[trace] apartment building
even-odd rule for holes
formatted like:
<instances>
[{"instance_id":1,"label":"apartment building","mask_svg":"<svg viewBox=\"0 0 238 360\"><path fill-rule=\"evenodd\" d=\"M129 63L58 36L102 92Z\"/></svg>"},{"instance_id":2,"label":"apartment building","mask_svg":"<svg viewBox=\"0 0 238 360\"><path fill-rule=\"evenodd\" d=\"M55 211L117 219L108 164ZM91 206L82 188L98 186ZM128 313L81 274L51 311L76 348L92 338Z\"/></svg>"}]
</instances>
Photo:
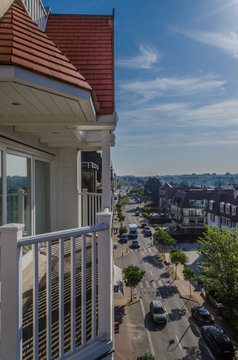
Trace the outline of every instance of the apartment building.
<instances>
[{"instance_id":1,"label":"apartment building","mask_svg":"<svg viewBox=\"0 0 238 360\"><path fill-rule=\"evenodd\" d=\"M204 226L207 222L207 215L206 210L209 202L213 197L213 192L201 189L191 190L177 190L172 197L171 202L171 209L172 223L174 231L181 233L199 233L204 230Z\"/></svg>"},{"instance_id":2,"label":"apartment building","mask_svg":"<svg viewBox=\"0 0 238 360\"><path fill-rule=\"evenodd\" d=\"M2 0L0 7L0 204L1 284L1 350L2 360L17 359L95 359L100 356L110 359L113 348L112 313L112 260L111 237L111 176L110 147L114 145L114 132L117 122L114 99L114 15L89 16L52 14L50 9L45 9L41 0ZM87 208L82 192L82 151L98 151L102 152L102 191L100 205ZM82 216L89 212L90 222ZM87 193L87 197L99 195Z\"/></svg>"},{"instance_id":3,"label":"apartment building","mask_svg":"<svg viewBox=\"0 0 238 360\"><path fill-rule=\"evenodd\" d=\"M225 227L229 229L236 228L238 229L238 197L236 188L233 192L221 193L216 194L209 202L207 209L207 223L209 227L216 226L220 228Z\"/></svg>"}]
</instances>

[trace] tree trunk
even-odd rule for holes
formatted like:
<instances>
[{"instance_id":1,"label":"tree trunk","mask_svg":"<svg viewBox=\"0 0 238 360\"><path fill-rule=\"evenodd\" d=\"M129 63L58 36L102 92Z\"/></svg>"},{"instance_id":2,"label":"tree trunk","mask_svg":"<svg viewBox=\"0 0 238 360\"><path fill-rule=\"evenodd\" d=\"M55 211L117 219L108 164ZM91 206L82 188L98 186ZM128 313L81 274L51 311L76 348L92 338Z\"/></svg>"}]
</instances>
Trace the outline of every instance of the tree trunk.
<instances>
[{"instance_id":1,"label":"tree trunk","mask_svg":"<svg viewBox=\"0 0 238 360\"><path fill-rule=\"evenodd\" d=\"M131 287L131 303L132 301L132 285Z\"/></svg>"}]
</instances>

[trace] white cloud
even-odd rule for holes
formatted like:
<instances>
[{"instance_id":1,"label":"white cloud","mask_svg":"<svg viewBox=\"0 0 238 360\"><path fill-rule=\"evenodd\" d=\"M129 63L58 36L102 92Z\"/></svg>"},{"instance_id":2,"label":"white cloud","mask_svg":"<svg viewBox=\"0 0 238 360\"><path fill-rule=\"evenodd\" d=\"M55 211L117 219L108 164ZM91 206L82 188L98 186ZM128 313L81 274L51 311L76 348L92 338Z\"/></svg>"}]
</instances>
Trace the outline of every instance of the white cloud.
<instances>
[{"instance_id":1,"label":"white cloud","mask_svg":"<svg viewBox=\"0 0 238 360\"><path fill-rule=\"evenodd\" d=\"M196 77L186 77L156 78L155 80L147 81L137 81L123 82L119 83L120 88L138 95L147 100L163 96L181 96L199 94L203 94L215 89L223 89L222 87L225 83L225 81L220 80L214 75L209 74L204 76Z\"/></svg>"},{"instance_id":2,"label":"white cloud","mask_svg":"<svg viewBox=\"0 0 238 360\"><path fill-rule=\"evenodd\" d=\"M117 60L117 66L118 66L130 69L149 69L153 66L152 65L158 62L160 57L157 50L152 46L153 45L147 44L139 43L138 48L139 46L139 54L134 57L121 59Z\"/></svg>"},{"instance_id":3,"label":"white cloud","mask_svg":"<svg viewBox=\"0 0 238 360\"><path fill-rule=\"evenodd\" d=\"M194 40L211 45L218 48L230 56L238 59L238 34L235 32L213 32L191 31L180 31L179 29L179 32L188 37Z\"/></svg>"}]
</instances>

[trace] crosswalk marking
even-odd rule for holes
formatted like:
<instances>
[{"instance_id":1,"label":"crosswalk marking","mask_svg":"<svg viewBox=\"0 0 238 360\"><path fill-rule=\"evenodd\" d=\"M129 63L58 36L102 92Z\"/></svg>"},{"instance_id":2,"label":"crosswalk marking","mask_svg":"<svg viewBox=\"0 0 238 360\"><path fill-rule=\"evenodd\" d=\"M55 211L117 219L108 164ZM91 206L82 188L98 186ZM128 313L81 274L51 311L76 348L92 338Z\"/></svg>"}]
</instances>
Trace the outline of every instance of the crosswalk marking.
<instances>
[{"instance_id":1,"label":"crosswalk marking","mask_svg":"<svg viewBox=\"0 0 238 360\"><path fill-rule=\"evenodd\" d=\"M148 280L145 280L146 287L149 288L150 288L150 284Z\"/></svg>"},{"instance_id":2,"label":"crosswalk marking","mask_svg":"<svg viewBox=\"0 0 238 360\"><path fill-rule=\"evenodd\" d=\"M142 289L156 289L163 285L162 284L160 280L149 281L147 280L143 280L143 281L139 283L139 288Z\"/></svg>"}]
</instances>

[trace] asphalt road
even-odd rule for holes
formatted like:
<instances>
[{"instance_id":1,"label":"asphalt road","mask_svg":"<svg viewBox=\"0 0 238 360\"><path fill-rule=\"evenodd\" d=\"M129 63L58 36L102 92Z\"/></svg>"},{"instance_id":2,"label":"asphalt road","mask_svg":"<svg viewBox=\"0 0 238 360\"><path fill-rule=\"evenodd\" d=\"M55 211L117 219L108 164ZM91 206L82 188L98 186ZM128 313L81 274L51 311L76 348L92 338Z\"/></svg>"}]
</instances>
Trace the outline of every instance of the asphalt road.
<instances>
[{"instance_id":1,"label":"asphalt road","mask_svg":"<svg viewBox=\"0 0 238 360\"><path fill-rule=\"evenodd\" d=\"M132 264L139 266L147 272L137 289L141 295L141 310L143 314L147 337L143 338L147 349L149 344L150 352L155 355L156 360L186 360L193 359L210 360L214 359L200 335L199 327L194 322L191 317L191 307L197 304L192 301L181 299L175 286L174 286L164 265L156 255L154 248L143 234L141 228L138 228L138 239L140 242L140 249L130 249L131 239L128 243L129 249L129 254L117 261L118 265L122 267ZM166 326L155 326L153 323L149 314L149 305L152 299L159 299L168 312L168 320ZM135 215L135 210L136 204L130 204L125 207L124 215L126 215L125 222L128 228L129 223L135 223L139 225L138 219ZM137 336L132 334L132 338L136 348ZM140 326L143 324L136 324Z\"/></svg>"}]
</instances>

